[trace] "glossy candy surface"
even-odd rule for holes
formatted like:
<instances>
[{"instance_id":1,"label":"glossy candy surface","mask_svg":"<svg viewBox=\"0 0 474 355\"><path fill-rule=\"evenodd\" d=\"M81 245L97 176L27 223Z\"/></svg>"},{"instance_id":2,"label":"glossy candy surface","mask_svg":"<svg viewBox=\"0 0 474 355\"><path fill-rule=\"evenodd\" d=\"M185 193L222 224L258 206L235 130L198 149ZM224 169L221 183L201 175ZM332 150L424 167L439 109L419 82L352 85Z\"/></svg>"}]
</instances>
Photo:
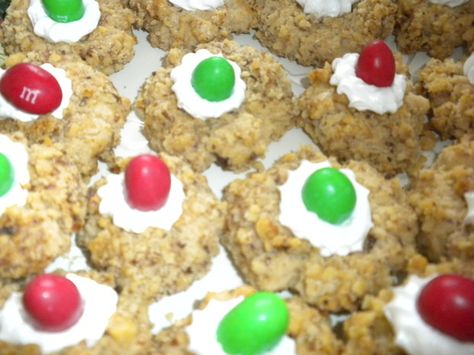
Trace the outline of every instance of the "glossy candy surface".
<instances>
[{"instance_id":1,"label":"glossy candy surface","mask_svg":"<svg viewBox=\"0 0 474 355\"><path fill-rule=\"evenodd\" d=\"M417 300L417 309L422 319L434 328L445 334L455 338L460 341L465 342L474 342L474 280L457 275L449 274L439 276L430 281L421 291Z\"/></svg>"},{"instance_id":2,"label":"glossy candy surface","mask_svg":"<svg viewBox=\"0 0 474 355\"><path fill-rule=\"evenodd\" d=\"M60 106L62 99L62 91L58 82L54 76L47 71L36 65L25 63L21 63L12 67L5 72L0 81L0 93L7 101L18 109L25 112L38 115L51 113Z\"/></svg>"},{"instance_id":3,"label":"glossy candy surface","mask_svg":"<svg viewBox=\"0 0 474 355\"><path fill-rule=\"evenodd\" d=\"M14 180L14 169L10 161L4 154L0 153L0 197L6 194L11 188L13 184Z\"/></svg>"},{"instance_id":4,"label":"glossy candy surface","mask_svg":"<svg viewBox=\"0 0 474 355\"><path fill-rule=\"evenodd\" d=\"M53 274L44 274L38 276L29 283L26 287L23 294L23 304L28 314L36 327L42 331L57 332L67 329L74 325L80 318L83 312L83 304L77 287L68 279L62 276Z\"/></svg>"},{"instance_id":5,"label":"glossy candy surface","mask_svg":"<svg viewBox=\"0 0 474 355\"><path fill-rule=\"evenodd\" d=\"M169 170L164 162L154 155L144 154L136 157L131 160L128 165L125 172L125 188L127 202L131 207L141 211L148 211L157 210L163 206L167 201L171 185L171 178Z\"/></svg>"},{"instance_id":6,"label":"glossy candy surface","mask_svg":"<svg viewBox=\"0 0 474 355\"><path fill-rule=\"evenodd\" d=\"M192 76L192 85L198 95L202 98L209 101L214 102L222 101L230 97L232 94L235 83L235 75L234 70L229 62L225 58L219 57L210 57L199 63L194 70Z\"/></svg>"},{"instance_id":7,"label":"glossy candy surface","mask_svg":"<svg viewBox=\"0 0 474 355\"><path fill-rule=\"evenodd\" d=\"M61 23L67 23L71 22L76 21L82 18L85 12L85 8L82 0L42 0L45 10L47 14L53 21Z\"/></svg>"},{"instance_id":8,"label":"glossy candy surface","mask_svg":"<svg viewBox=\"0 0 474 355\"><path fill-rule=\"evenodd\" d=\"M303 201L308 211L313 212L321 219L332 224L341 224L350 217L355 207L356 201L356 193L351 181L342 173L336 169L328 167L317 170L309 176L304 185L302 191L302 195Z\"/></svg>"},{"instance_id":9,"label":"glossy candy surface","mask_svg":"<svg viewBox=\"0 0 474 355\"><path fill-rule=\"evenodd\" d=\"M287 330L289 322L289 315L287 307L285 303L281 298L274 294L269 292L259 292L247 298L230 311L222 320L219 325L217 332L217 338L224 351L230 354L252 355L261 353L270 349L276 345Z\"/></svg>"},{"instance_id":10,"label":"glossy candy surface","mask_svg":"<svg viewBox=\"0 0 474 355\"><path fill-rule=\"evenodd\" d=\"M388 87L392 85L395 77L395 60L392 52L385 42L380 40L373 42L365 47L360 54L356 67L356 75L361 79L368 84L380 87Z\"/></svg>"}]
</instances>

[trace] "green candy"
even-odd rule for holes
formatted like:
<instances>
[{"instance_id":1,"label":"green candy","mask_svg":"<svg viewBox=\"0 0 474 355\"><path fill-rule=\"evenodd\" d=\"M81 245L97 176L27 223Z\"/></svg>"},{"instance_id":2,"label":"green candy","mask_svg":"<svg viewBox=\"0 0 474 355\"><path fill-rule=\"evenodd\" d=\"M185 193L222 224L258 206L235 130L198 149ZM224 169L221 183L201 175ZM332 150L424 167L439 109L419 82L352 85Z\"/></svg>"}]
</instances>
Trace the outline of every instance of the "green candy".
<instances>
[{"instance_id":1,"label":"green candy","mask_svg":"<svg viewBox=\"0 0 474 355\"><path fill-rule=\"evenodd\" d=\"M235 75L234 70L230 63L224 58L215 56L206 59L202 61L197 65L192 74L192 79L191 83L193 88L200 97L208 101L215 102L222 101L228 98L232 95L235 83Z\"/></svg>"},{"instance_id":2,"label":"green candy","mask_svg":"<svg viewBox=\"0 0 474 355\"><path fill-rule=\"evenodd\" d=\"M4 155L5 154L0 153L0 196L2 196L6 194L11 188L13 184L14 180L14 170L12 165L8 158Z\"/></svg>"},{"instance_id":3,"label":"green candy","mask_svg":"<svg viewBox=\"0 0 474 355\"><path fill-rule=\"evenodd\" d=\"M278 343L287 330L289 322L289 313L286 304L281 298L274 294L269 292L259 292L247 298L231 310L221 321L217 330L217 339L225 352L229 354L250 355L258 354L264 351L268 351Z\"/></svg>"},{"instance_id":4,"label":"green candy","mask_svg":"<svg viewBox=\"0 0 474 355\"><path fill-rule=\"evenodd\" d=\"M82 0L43 0L43 5L47 14L53 21L61 23L67 23L71 22L76 21L82 18L85 12L85 8Z\"/></svg>"},{"instance_id":5,"label":"green candy","mask_svg":"<svg viewBox=\"0 0 474 355\"><path fill-rule=\"evenodd\" d=\"M321 219L329 223L337 225L342 223L350 217L355 207L356 201L356 193L353 185L347 176L336 169L328 167L317 170L309 176L304 185L302 191L302 198L307 210L315 213Z\"/></svg>"}]
</instances>

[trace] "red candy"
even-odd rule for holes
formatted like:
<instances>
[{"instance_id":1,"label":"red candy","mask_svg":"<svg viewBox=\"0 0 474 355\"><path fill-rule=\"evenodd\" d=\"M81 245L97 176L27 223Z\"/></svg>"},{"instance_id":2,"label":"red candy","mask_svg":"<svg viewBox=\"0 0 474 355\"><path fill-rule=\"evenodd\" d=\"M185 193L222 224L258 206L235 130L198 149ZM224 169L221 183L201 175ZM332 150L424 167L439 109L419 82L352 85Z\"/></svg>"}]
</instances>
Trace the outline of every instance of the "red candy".
<instances>
[{"instance_id":1,"label":"red candy","mask_svg":"<svg viewBox=\"0 0 474 355\"><path fill-rule=\"evenodd\" d=\"M365 47L360 54L356 67L356 75L365 82L370 85L373 85L379 87L388 87L392 85L395 75L395 60L392 52L384 41L375 41Z\"/></svg>"},{"instance_id":2,"label":"red candy","mask_svg":"<svg viewBox=\"0 0 474 355\"><path fill-rule=\"evenodd\" d=\"M43 274L35 278L26 286L23 296L23 303L26 310L37 328L44 331L55 332L67 329L74 325L80 318L83 312L83 304L79 292L73 282L63 276L52 274Z\"/></svg>"},{"instance_id":3,"label":"red candy","mask_svg":"<svg viewBox=\"0 0 474 355\"><path fill-rule=\"evenodd\" d=\"M54 76L47 71L38 66L32 64L22 63L14 66L6 71L0 81L0 92L6 100L18 109L28 113L41 115L50 113L57 109L61 103L62 99L62 91L58 82Z\"/></svg>"},{"instance_id":4,"label":"red candy","mask_svg":"<svg viewBox=\"0 0 474 355\"><path fill-rule=\"evenodd\" d=\"M165 163L155 156L144 154L136 157L129 162L125 172L125 187L127 202L133 208L142 211L148 211L157 210L163 206L166 202L169 194L171 183L170 173Z\"/></svg>"},{"instance_id":5,"label":"red candy","mask_svg":"<svg viewBox=\"0 0 474 355\"><path fill-rule=\"evenodd\" d=\"M420 293L417 300L417 308L420 315L423 320L434 328L449 336L453 337L462 342L474 342L474 280L457 275L448 275L437 276L425 286Z\"/></svg>"}]
</instances>

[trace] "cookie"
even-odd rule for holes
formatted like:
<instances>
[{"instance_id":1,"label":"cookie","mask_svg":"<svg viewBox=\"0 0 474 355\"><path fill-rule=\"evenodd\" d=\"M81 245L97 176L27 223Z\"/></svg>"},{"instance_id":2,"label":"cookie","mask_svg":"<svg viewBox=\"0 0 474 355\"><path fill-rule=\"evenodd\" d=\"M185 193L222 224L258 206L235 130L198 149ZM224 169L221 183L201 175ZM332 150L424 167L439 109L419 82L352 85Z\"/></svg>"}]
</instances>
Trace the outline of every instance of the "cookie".
<instances>
[{"instance_id":1,"label":"cookie","mask_svg":"<svg viewBox=\"0 0 474 355\"><path fill-rule=\"evenodd\" d=\"M87 0L82 5L86 10L82 18L69 22L64 22L63 16L67 18L66 14L55 14L60 17L58 21L49 18L44 9L41 1L34 0L31 5L29 0L12 0L0 30L0 41L3 45L6 53L10 55L18 53L37 52L38 60L46 62L52 53L59 53L74 56L76 60L84 60L87 64L104 72L110 74L118 71L133 58L136 39L132 31L132 26L136 20L132 11L126 7L121 0ZM38 28L34 29L28 12L32 17L36 19ZM28 8L34 5L39 14ZM90 30L82 35L83 28ZM39 30L40 35L35 34ZM49 12L54 11L54 7Z\"/></svg>"},{"instance_id":2,"label":"cookie","mask_svg":"<svg viewBox=\"0 0 474 355\"><path fill-rule=\"evenodd\" d=\"M168 51L172 48L180 48L192 50L199 44L229 39L233 33L248 33L255 25L254 14L247 2L242 0L208 1L176 1L159 0L152 3L142 0L133 0L128 4L136 13L138 18L137 27L148 32L148 39L152 46Z\"/></svg>"},{"instance_id":3,"label":"cookie","mask_svg":"<svg viewBox=\"0 0 474 355\"><path fill-rule=\"evenodd\" d=\"M418 0L400 0L398 3L398 11L394 33L398 47L402 52L411 54L420 51L426 51L431 56L436 58L443 59L451 55L456 47L467 44L468 46L472 45L474 37L474 2L471 0L454 2L444 1L444 6L442 1Z\"/></svg>"},{"instance_id":4,"label":"cookie","mask_svg":"<svg viewBox=\"0 0 474 355\"><path fill-rule=\"evenodd\" d=\"M415 237L417 233L417 219L407 200L407 196L397 180L386 179L366 163L353 161L341 166L332 159L327 158L310 147L306 147L297 152L285 155L271 168L266 171L249 174L246 178L233 181L225 188L223 198L228 204L225 232L221 241L246 282L260 289L275 291L288 289L296 291L305 301L323 310L336 312L357 309L362 298L367 294L373 294L395 281L397 273L403 270L409 257L415 250ZM356 190L356 204L343 221L334 223L324 216L310 212L301 197L305 179L314 172L330 166L336 169L343 168L342 172L351 179L351 184ZM321 204L323 212L328 210L329 205Z\"/></svg>"},{"instance_id":5,"label":"cookie","mask_svg":"<svg viewBox=\"0 0 474 355\"><path fill-rule=\"evenodd\" d=\"M187 54L181 50L171 50L165 60L164 66L152 74L143 85L134 104L137 114L144 122L143 132L153 150L183 157L198 172L205 171L213 162L230 171L242 171L259 165L258 159L264 157L269 144L278 139L294 125L294 114L293 95L288 77L282 66L268 54L262 53L250 47L242 46L230 41L223 41L197 47L198 52ZM234 65L235 81L231 96L226 99L212 102L199 96L192 86L192 73L201 61L220 55ZM178 79L181 90L174 89L178 84Z\"/></svg>"},{"instance_id":6,"label":"cookie","mask_svg":"<svg viewBox=\"0 0 474 355\"><path fill-rule=\"evenodd\" d=\"M419 84L424 95L429 98L431 107L432 115L430 123L433 128L441 137L441 139L460 139L463 135L474 131L474 105L472 101L474 94L474 84L471 83L463 69L465 61L455 61L451 59L442 60L432 59L421 70L419 76Z\"/></svg>"},{"instance_id":7,"label":"cookie","mask_svg":"<svg viewBox=\"0 0 474 355\"><path fill-rule=\"evenodd\" d=\"M335 156L343 162L351 159L364 160L389 177L402 172L413 173L421 167L424 161L422 154L422 138L424 130L424 121L429 109L429 101L415 92L412 84L406 79L405 68L400 61L396 61L397 73L392 63L392 85L381 87L367 83L356 75L357 64L364 54L350 53L333 61L332 67L328 62L324 67L315 70L309 74L309 86L298 100L299 114L297 123L320 148L327 155Z\"/></svg>"},{"instance_id":8,"label":"cookie","mask_svg":"<svg viewBox=\"0 0 474 355\"><path fill-rule=\"evenodd\" d=\"M395 18L397 7L393 2L388 0L378 1L374 0L350 1L340 1L327 7L323 1L270 0L254 0L250 1L255 9L257 20L256 37L261 44L277 55L291 59L303 65L319 67L348 52L358 52L367 44L377 39L384 39L392 33L395 23ZM349 13L335 11L344 7L348 7ZM317 15L323 10L329 10L321 15ZM319 13L312 11L312 5Z\"/></svg>"},{"instance_id":9,"label":"cookie","mask_svg":"<svg viewBox=\"0 0 474 355\"><path fill-rule=\"evenodd\" d=\"M81 61L74 61L69 57L53 54L44 62L40 61L41 56L32 53L28 55L20 54L8 57L6 65L8 69L23 64L46 65L54 72L59 83L63 83L60 90L62 94L61 104L56 110L42 114L36 114L27 111L23 105L30 104L34 107L49 99L41 99L41 94L36 94L35 89L41 92L51 93L52 89L46 85L41 84L37 88L34 79L37 68L22 70L18 73L18 78L23 78L25 87L24 92L15 93L7 98L3 91L2 104L2 112L0 120L0 132L11 132L22 131L30 142L57 141L63 143L67 153L67 158L78 166L84 178L88 178L96 172L98 159L106 160L111 158L113 148L119 143L120 131L130 110L130 103L128 99L121 97L107 76ZM19 106L11 105L9 101L15 99L19 99ZM13 82L20 79L13 77ZM30 76L32 81L28 83Z\"/></svg>"},{"instance_id":10,"label":"cookie","mask_svg":"<svg viewBox=\"0 0 474 355\"><path fill-rule=\"evenodd\" d=\"M182 291L208 271L212 259L218 252L218 238L223 228L224 206L214 196L210 190L204 177L192 171L188 165L178 158L161 153L160 158L149 155L139 156L129 161L121 161L120 170L110 174L96 183L89 192L87 219L83 229L78 233L77 240L78 244L85 252L93 268L112 273L116 279L118 286L122 292L149 303L161 296ZM159 207L146 201L140 201L140 193L145 199L156 194L145 175L155 170L157 160L162 168L168 169L170 178L168 194ZM155 180L161 185L163 180L157 177ZM133 164L135 168L129 168ZM148 176L159 176L154 174Z\"/></svg>"},{"instance_id":11,"label":"cookie","mask_svg":"<svg viewBox=\"0 0 474 355\"><path fill-rule=\"evenodd\" d=\"M67 252L70 246L70 235L78 231L83 224L85 215L85 198L86 188L77 168L67 160L63 146L57 143L41 144L29 144L20 132L12 135L0 135L2 142L0 149L2 164L2 186L0 228L0 261L4 266L0 272L0 279L18 279L41 272L57 257Z\"/></svg>"}]
</instances>

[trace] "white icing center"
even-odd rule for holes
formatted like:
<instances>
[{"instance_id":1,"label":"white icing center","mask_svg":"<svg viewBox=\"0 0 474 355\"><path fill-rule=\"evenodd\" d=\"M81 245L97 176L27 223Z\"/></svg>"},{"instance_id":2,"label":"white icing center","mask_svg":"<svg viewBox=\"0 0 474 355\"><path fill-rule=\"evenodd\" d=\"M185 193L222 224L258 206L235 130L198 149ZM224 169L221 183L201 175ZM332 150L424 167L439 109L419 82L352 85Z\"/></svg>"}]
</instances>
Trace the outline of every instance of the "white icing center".
<instances>
[{"instance_id":1,"label":"white icing center","mask_svg":"<svg viewBox=\"0 0 474 355\"><path fill-rule=\"evenodd\" d=\"M120 144L114 148L114 154L118 157L133 157L140 154L153 154L153 152L150 148L148 144L148 140L144 137L143 132L143 121L142 121L136 117L135 113L132 112L128 117L125 123L120 132Z\"/></svg>"},{"instance_id":2,"label":"white icing center","mask_svg":"<svg viewBox=\"0 0 474 355\"><path fill-rule=\"evenodd\" d=\"M465 224L469 224L474 225L474 191L470 191L465 193L464 196L467 204L468 210L465 217L464 222Z\"/></svg>"},{"instance_id":3,"label":"white icing center","mask_svg":"<svg viewBox=\"0 0 474 355\"><path fill-rule=\"evenodd\" d=\"M352 216L341 225L334 225L319 219L316 214L307 210L302 199L302 189L308 177L317 170L330 166L329 162L315 163L303 160L301 164L296 170L288 172L288 179L285 184L279 187L280 193L280 222L291 230L296 237L307 239L311 244L320 249L321 256L341 255L343 256L355 251L362 251L364 242L368 232L373 227L368 196L370 191L356 181L354 173L348 169L339 170L351 180L356 192L356 204Z\"/></svg>"},{"instance_id":4,"label":"white icing center","mask_svg":"<svg viewBox=\"0 0 474 355\"><path fill-rule=\"evenodd\" d=\"M207 10L213 10L218 8L224 6L224 0L169 0L172 4L183 9L188 11Z\"/></svg>"},{"instance_id":5,"label":"white icing center","mask_svg":"<svg viewBox=\"0 0 474 355\"><path fill-rule=\"evenodd\" d=\"M106 176L107 183L99 188L97 193L101 199L99 210L101 214L111 216L115 225L129 232L138 233L142 233L148 228L160 228L166 230L170 230L175 222L178 220L182 213L182 205L185 197L183 185L178 178L171 174L171 187L168 198L164 206L155 211L141 211L130 207L126 200L124 190L124 173L119 174L110 174Z\"/></svg>"},{"instance_id":6,"label":"white icing center","mask_svg":"<svg viewBox=\"0 0 474 355\"><path fill-rule=\"evenodd\" d=\"M245 98L246 83L241 78L241 69L235 62L228 60L234 70L235 76L235 83L233 92L231 96L223 101L213 102L204 99L199 96L191 85L193 71L199 63L208 58L216 56L223 57L222 54L215 55L204 49L200 49L195 53L189 53L183 56L181 64L175 67L170 74L171 78L174 83L172 89L176 95L178 107L184 110L192 116L199 119L216 118L224 114L240 107Z\"/></svg>"},{"instance_id":7,"label":"white icing center","mask_svg":"<svg viewBox=\"0 0 474 355\"><path fill-rule=\"evenodd\" d=\"M224 318L227 313L245 299L241 296L236 298L224 301L212 299L203 310L195 310L192 315L192 324L187 327L186 330L189 337L189 350L194 353L199 354L226 355L217 339L217 331L220 321ZM263 353L267 355L287 355L296 354L295 341L286 335L281 338L279 343L270 351Z\"/></svg>"},{"instance_id":8,"label":"white icing center","mask_svg":"<svg viewBox=\"0 0 474 355\"><path fill-rule=\"evenodd\" d=\"M64 110L68 107L73 92L71 80L67 76L65 70L55 67L48 63L46 63L39 66L43 69L47 71L56 78L61 89L62 93L62 100L58 108L51 113L52 116L58 119L63 119ZM37 119L39 115L26 112L18 109L12 105L0 94L0 118L11 118L23 122L31 122ZM6 71L0 68L0 81Z\"/></svg>"},{"instance_id":9,"label":"white icing center","mask_svg":"<svg viewBox=\"0 0 474 355\"><path fill-rule=\"evenodd\" d=\"M330 84L337 86L337 93L346 95L349 100L349 106L361 111L369 110L379 114L390 113L394 113L402 106L406 85L406 79L404 75L396 74L392 86L388 87L379 87L372 85L366 83L356 75L355 68L359 57L359 53L347 53L341 58L336 58L332 63L332 67L334 72L330 80Z\"/></svg>"},{"instance_id":10,"label":"white icing center","mask_svg":"<svg viewBox=\"0 0 474 355\"><path fill-rule=\"evenodd\" d=\"M421 278L412 274L405 285L394 288L394 297L390 303L385 306L385 315L391 323L396 334L396 344L401 347L410 354L423 355L450 355L455 354L459 355L474 354L474 344L461 342L452 337L443 334L423 321L417 310L416 304L419 292L433 277L425 278Z\"/></svg>"},{"instance_id":11,"label":"white icing center","mask_svg":"<svg viewBox=\"0 0 474 355\"><path fill-rule=\"evenodd\" d=\"M0 217L8 207L17 206L21 207L25 205L27 200L28 192L27 190L22 188L22 185L29 183L30 179L28 167L29 156L26 147L21 143L15 142L5 135L0 135L0 152L8 158L14 170L14 179L12 187L6 194L0 197Z\"/></svg>"},{"instance_id":12,"label":"white icing center","mask_svg":"<svg viewBox=\"0 0 474 355\"><path fill-rule=\"evenodd\" d=\"M310 14L318 16L337 17L351 12L352 8L352 4L360 0L307 0L296 0L299 5L303 7L304 12Z\"/></svg>"},{"instance_id":13,"label":"white icing center","mask_svg":"<svg viewBox=\"0 0 474 355\"><path fill-rule=\"evenodd\" d=\"M32 324L27 321L27 316L22 301L22 294L17 292L11 294L0 313L0 340L10 343L22 345L29 344L37 344L44 353L56 352L68 346L74 345L84 340L88 347L92 347L104 334L111 316L115 313L118 300L118 296L114 289L108 286L99 284L93 280L73 274L67 274L66 277L75 284L78 289L82 299L84 307L83 314L76 324L70 328L59 332L45 332L34 328Z\"/></svg>"},{"instance_id":14,"label":"white icing center","mask_svg":"<svg viewBox=\"0 0 474 355\"><path fill-rule=\"evenodd\" d=\"M474 54L473 52L465 62L463 66L463 71L466 76L471 84L474 85Z\"/></svg>"},{"instance_id":15,"label":"white icing center","mask_svg":"<svg viewBox=\"0 0 474 355\"><path fill-rule=\"evenodd\" d=\"M82 18L76 21L65 23L56 22L47 15L44 8L41 0L30 0L30 5L28 9L28 14L35 34L51 42L56 43L60 42L73 43L78 42L81 38L90 33L97 27L101 16L99 5L96 0L83 0L85 12Z\"/></svg>"},{"instance_id":16,"label":"white icing center","mask_svg":"<svg viewBox=\"0 0 474 355\"><path fill-rule=\"evenodd\" d=\"M449 7L456 7L468 2L470 0L428 0L432 3L435 4L445 5Z\"/></svg>"}]
</instances>

